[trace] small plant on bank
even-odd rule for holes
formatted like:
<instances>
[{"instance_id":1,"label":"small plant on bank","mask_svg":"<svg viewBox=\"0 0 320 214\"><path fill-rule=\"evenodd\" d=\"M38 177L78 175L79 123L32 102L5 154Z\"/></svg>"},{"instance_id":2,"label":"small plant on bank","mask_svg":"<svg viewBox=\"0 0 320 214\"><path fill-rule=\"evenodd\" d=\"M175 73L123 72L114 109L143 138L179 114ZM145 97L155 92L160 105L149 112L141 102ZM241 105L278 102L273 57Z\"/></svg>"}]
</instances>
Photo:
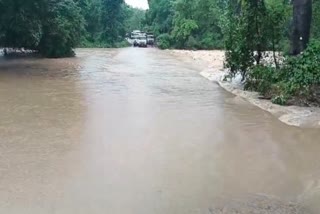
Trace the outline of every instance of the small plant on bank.
<instances>
[{"instance_id":1,"label":"small plant on bank","mask_svg":"<svg viewBox=\"0 0 320 214\"><path fill-rule=\"evenodd\" d=\"M261 93L261 94L264 98L271 99L272 97L272 92L274 89L272 88L274 83L278 82L278 78L277 71L276 69L270 66L265 66L259 65L261 66L256 66L254 67L249 71L247 80L245 84L245 90L257 91Z\"/></svg>"}]
</instances>

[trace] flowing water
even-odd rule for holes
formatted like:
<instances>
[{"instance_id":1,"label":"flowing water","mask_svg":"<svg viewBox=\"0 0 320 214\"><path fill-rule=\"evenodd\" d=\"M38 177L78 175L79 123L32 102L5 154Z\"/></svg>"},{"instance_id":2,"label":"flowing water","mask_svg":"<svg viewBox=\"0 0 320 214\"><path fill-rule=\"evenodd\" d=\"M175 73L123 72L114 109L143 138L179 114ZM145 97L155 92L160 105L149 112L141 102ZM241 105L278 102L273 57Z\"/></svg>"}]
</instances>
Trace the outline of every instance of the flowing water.
<instances>
[{"instance_id":1,"label":"flowing water","mask_svg":"<svg viewBox=\"0 0 320 214\"><path fill-rule=\"evenodd\" d=\"M276 213L261 210L272 210L274 203L288 204L289 210L293 205L288 202L302 204L309 212L320 213L320 130L294 128L283 124L267 113L226 92L215 84L199 76L200 66L156 49L140 49L128 48L115 50L92 49L78 50L76 58L62 59L41 59L35 58L1 59L0 64L0 213L11 214L74 214L189 214L214 214L217 207L228 207L231 202L243 208L254 207L254 213ZM265 197L268 202L254 201L259 197Z\"/></svg>"}]
</instances>

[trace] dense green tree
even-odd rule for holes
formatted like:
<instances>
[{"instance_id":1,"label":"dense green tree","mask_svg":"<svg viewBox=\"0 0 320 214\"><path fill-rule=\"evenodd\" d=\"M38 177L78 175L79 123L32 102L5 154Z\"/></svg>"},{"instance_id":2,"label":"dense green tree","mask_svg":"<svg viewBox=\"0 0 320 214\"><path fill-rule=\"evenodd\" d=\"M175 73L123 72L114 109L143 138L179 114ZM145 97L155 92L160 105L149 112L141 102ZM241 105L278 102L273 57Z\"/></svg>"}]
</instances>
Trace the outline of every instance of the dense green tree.
<instances>
[{"instance_id":1,"label":"dense green tree","mask_svg":"<svg viewBox=\"0 0 320 214\"><path fill-rule=\"evenodd\" d=\"M198 0L196 5L195 18L197 21L199 28L196 37L200 44L199 45L200 48L205 49L223 48L223 39L222 30L220 26L221 19L223 6L219 0Z\"/></svg>"},{"instance_id":2,"label":"dense green tree","mask_svg":"<svg viewBox=\"0 0 320 214\"><path fill-rule=\"evenodd\" d=\"M167 35L160 37L163 44L167 44L171 43L171 46L178 48L203 49L222 48L223 44L222 39L222 33L219 25L221 13L221 6L226 3L221 0L150 0L149 3L150 8L146 15L146 21L156 35L165 34ZM164 41L165 38L169 39L171 41Z\"/></svg>"},{"instance_id":3,"label":"dense green tree","mask_svg":"<svg viewBox=\"0 0 320 214\"><path fill-rule=\"evenodd\" d=\"M194 38L192 38L193 35L196 30L198 30L198 24L194 17L195 15L195 5L193 0L178 0L175 5L175 14L173 22L174 23L174 27L172 33L172 35L176 44L177 48L182 48L187 46L187 48L192 48L190 44L194 42Z\"/></svg>"},{"instance_id":4,"label":"dense green tree","mask_svg":"<svg viewBox=\"0 0 320 214\"><path fill-rule=\"evenodd\" d=\"M83 26L83 18L80 14L80 9L73 0L50 0L49 4L46 5L44 12L43 17L47 17L42 21L42 37L38 48L42 54L48 57L56 57L71 56L74 54L72 49L80 42L81 36L84 31Z\"/></svg>"},{"instance_id":5,"label":"dense green tree","mask_svg":"<svg viewBox=\"0 0 320 214\"><path fill-rule=\"evenodd\" d=\"M85 22L85 32L82 38L82 45L88 47L96 46L101 47L113 47L115 46L124 39L125 35L135 29L141 29L145 16L145 11L139 9L133 8L125 4L123 0L76 0L77 5L81 8L81 14L83 15Z\"/></svg>"},{"instance_id":6,"label":"dense green tree","mask_svg":"<svg viewBox=\"0 0 320 214\"><path fill-rule=\"evenodd\" d=\"M45 56L54 57L69 56L73 54L72 48L73 48L78 44L82 30L82 18L79 7L75 4L73 0L36 0L32 1L18 0L2 0L0 6L0 36L0 45L5 47L22 48L37 50Z\"/></svg>"},{"instance_id":7,"label":"dense green tree","mask_svg":"<svg viewBox=\"0 0 320 214\"><path fill-rule=\"evenodd\" d=\"M175 11L174 10L174 4L175 0L149 0L149 9L146 14L146 22L151 28L153 32L157 35L158 35L171 32L173 28L173 19Z\"/></svg>"},{"instance_id":8,"label":"dense green tree","mask_svg":"<svg viewBox=\"0 0 320 214\"><path fill-rule=\"evenodd\" d=\"M146 14L145 10L142 10L137 8L133 8L129 6L125 6L124 8L125 18L125 28L127 33L130 32L132 32L134 30L143 30L145 22L145 18Z\"/></svg>"},{"instance_id":9,"label":"dense green tree","mask_svg":"<svg viewBox=\"0 0 320 214\"><path fill-rule=\"evenodd\" d=\"M124 36L125 32L124 23L125 16L122 12L123 6L123 0L102 0L102 22L103 28L102 39L111 44L116 42L120 40L120 36Z\"/></svg>"},{"instance_id":10,"label":"dense green tree","mask_svg":"<svg viewBox=\"0 0 320 214\"><path fill-rule=\"evenodd\" d=\"M87 46L96 46L111 47L124 40L126 32L132 29L142 27L141 24L144 18L144 11L132 8L125 4L123 0L0 0L0 47L23 48L37 50L43 55L49 57L61 57L73 55L73 49L81 43Z\"/></svg>"},{"instance_id":11,"label":"dense green tree","mask_svg":"<svg viewBox=\"0 0 320 214\"><path fill-rule=\"evenodd\" d=\"M82 39L86 40L89 42L94 43L100 40L100 34L102 31L102 23L101 21L102 17L102 13L101 0L76 0L77 5L81 8L81 13L84 19L85 23L85 32Z\"/></svg>"},{"instance_id":12,"label":"dense green tree","mask_svg":"<svg viewBox=\"0 0 320 214\"><path fill-rule=\"evenodd\" d=\"M41 28L42 30L41 15L41 8L43 1L38 0L36 1L12 0L2 0L0 4L0 42L1 46L5 46L21 48L21 47L32 48L36 47L39 43L42 35Z\"/></svg>"}]
</instances>

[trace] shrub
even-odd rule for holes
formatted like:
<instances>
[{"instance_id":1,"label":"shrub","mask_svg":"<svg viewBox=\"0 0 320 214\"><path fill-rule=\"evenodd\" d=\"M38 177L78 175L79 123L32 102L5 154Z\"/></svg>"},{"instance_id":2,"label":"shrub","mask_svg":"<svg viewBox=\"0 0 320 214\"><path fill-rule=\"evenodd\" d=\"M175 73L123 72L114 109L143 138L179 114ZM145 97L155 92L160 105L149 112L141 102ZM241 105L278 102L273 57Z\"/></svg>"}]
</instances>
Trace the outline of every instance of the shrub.
<instances>
[{"instance_id":1,"label":"shrub","mask_svg":"<svg viewBox=\"0 0 320 214\"><path fill-rule=\"evenodd\" d=\"M257 67L253 67L253 69L249 71L248 78L245 84L245 89L248 90L257 91L261 93L265 98L271 98L271 93L274 82L275 84L278 80L277 76L277 70L274 68L270 66L255 66Z\"/></svg>"},{"instance_id":2,"label":"shrub","mask_svg":"<svg viewBox=\"0 0 320 214\"><path fill-rule=\"evenodd\" d=\"M255 66L249 71L247 81L245 85L245 89L258 91L266 98L270 98L275 103L283 105L291 104L306 105L320 104L320 94L318 91L320 87L320 41L312 41L309 45L305 52L298 56L294 57L287 57L287 58L281 68L277 69L270 66Z\"/></svg>"},{"instance_id":3,"label":"shrub","mask_svg":"<svg viewBox=\"0 0 320 214\"><path fill-rule=\"evenodd\" d=\"M280 105L286 105L288 101L287 97L284 95L280 95L278 96L274 96L271 101L272 101L272 103Z\"/></svg>"},{"instance_id":4,"label":"shrub","mask_svg":"<svg viewBox=\"0 0 320 214\"><path fill-rule=\"evenodd\" d=\"M188 49L192 49L194 50L198 49L199 46L197 41L193 36L189 36L189 37L184 46L186 46L184 47Z\"/></svg>"},{"instance_id":5,"label":"shrub","mask_svg":"<svg viewBox=\"0 0 320 214\"><path fill-rule=\"evenodd\" d=\"M188 41L193 34L198 28L198 26L195 20L182 18L177 18L175 21L175 26L172 32L172 36L173 36L175 42L175 46L178 48L186 48L186 45Z\"/></svg>"},{"instance_id":6,"label":"shrub","mask_svg":"<svg viewBox=\"0 0 320 214\"><path fill-rule=\"evenodd\" d=\"M319 64L320 58L320 41L314 41L309 44L309 45L307 49L300 55L296 57L292 57L288 59L286 68L285 68L289 75L289 80L291 84L295 84L299 86L299 88L301 88L316 84L320 84L320 62Z\"/></svg>"},{"instance_id":7,"label":"shrub","mask_svg":"<svg viewBox=\"0 0 320 214\"><path fill-rule=\"evenodd\" d=\"M161 49L167 49L171 47L171 36L168 34L161 34L161 35L157 37L157 46Z\"/></svg>"},{"instance_id":8,"label":"shrub","mask_svg":"<svg viewBox=\"0 0 320 214\"><path fill-rule=\"evenodd\" d=\"M319 102L318 94L314 91L320 84L320 41L314 41L309 44L307 49L300 55L296 57L291 57L287 59L286 65L284 68L285 79L287 83L286 89L290 95L296 97L306 105L315 102Z\"/></svg>"},{"instance_id":9,"label":"shrub","mask_svg":"<svg viewBox=\"0 0 320 214\"><path fill-rule=\"evenodd\" d=\"M220 35L211 33L208 33L204 35L200 43L200 48L203 49L223 49L224 47L224 43L222 39L221 37L220 39Z\"/></svg>"}]
</instances>

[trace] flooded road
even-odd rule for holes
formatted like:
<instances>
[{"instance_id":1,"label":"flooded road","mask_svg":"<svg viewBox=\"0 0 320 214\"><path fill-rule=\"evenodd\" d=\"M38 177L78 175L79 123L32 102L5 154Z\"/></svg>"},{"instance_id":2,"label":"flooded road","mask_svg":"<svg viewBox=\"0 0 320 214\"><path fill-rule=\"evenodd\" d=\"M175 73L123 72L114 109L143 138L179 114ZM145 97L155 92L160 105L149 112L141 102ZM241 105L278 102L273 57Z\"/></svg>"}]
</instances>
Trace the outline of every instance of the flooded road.
<instances>
[{"instance_id":1,"label":"flooded road","mask_svg":"<svg viewBox=\"0 0 320 214\"><path fill-rule=\"evenodd\" d=\"M78 50L76 58L64 59L1 59L0 66L0 213L13 214L89 214L111 213L115 214L213 214L216 207L225 207L231 202L240 201L248 206L257 197L277 198L285 203L292 202L301 204L312 213L320 213L320 130L294 128L283 124L267 113L228 93L199 75L202 68L183 58L177 58L159 50L126 48L115 50L100 50L96 49Z\"/></svg>"}]
</instances>

